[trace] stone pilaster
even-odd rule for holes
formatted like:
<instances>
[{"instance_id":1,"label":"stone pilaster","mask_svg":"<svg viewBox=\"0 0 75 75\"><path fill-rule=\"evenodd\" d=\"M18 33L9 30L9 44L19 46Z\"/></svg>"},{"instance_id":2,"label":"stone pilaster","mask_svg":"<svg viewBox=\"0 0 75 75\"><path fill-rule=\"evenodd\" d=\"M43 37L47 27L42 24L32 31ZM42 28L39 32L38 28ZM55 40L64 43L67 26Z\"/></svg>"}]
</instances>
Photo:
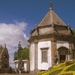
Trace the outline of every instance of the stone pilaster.
<instances>
[{"instance_id":1,"label":"stone pilaster","mask_svg":"<svg viewBox=\"0 0 75 75\"><path fill-rule=\"evenodd\" d=\"M35 75L38 71L38 40L36 40L34 41L35 47L35 69L34 73Z\"/></svg>"},{"instance_id":2,"label":"stone pilaster","mask_svg":"<svg viewBox=\"0 0 75 75\"><path fill-rule=\"evenodd\" d=\"M60 57L58 49L57 52L58 63L60 63Z\"/></svg>"},{"instance_id":3,"label":"stone pilaster","mask_svg":"<svg viewBox=\"0 0 75 75\"><path fill-rule=\"evenodd\" d=\"M71 54L71 59L73 59L73 56L72 45L73 44L69 43L69 50Z\"/></svg>"},{"instance_id":4,"label":"stone pilaster","mask_svg":"<svg viewBox=\"0 0 75 75\"><path fill-rule=\"evenodd\" d=\"M54 58L56 51L56 40L53 38L51 38L51 51L52 61L52 65L54 65Z\"/></svg>"}]
</instances>

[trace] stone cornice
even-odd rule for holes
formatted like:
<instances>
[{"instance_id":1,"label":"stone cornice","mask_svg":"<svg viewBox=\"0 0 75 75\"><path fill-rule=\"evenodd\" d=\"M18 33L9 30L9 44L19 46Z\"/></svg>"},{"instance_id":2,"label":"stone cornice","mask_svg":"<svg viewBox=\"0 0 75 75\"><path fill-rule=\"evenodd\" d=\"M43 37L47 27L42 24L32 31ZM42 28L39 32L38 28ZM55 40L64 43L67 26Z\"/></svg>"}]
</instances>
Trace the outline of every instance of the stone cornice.
<instances>
[{"instance_id":1,"label":"stone cornice","mask_svg":"<svg viewBox=\"0 0 75 75\"><path fill-rule=\"evenodd\" d=\"M38 40L50 38L50 39L53 38L57 40L67 41L72 42L74 42L75 40L73 39L75 39L73 35L67 35L55 34L48 34L46 35L33 36L30 36L30 37L28 41L29 42L31 43L32 42L35 40Z\"/></svg>"}]
</instances>

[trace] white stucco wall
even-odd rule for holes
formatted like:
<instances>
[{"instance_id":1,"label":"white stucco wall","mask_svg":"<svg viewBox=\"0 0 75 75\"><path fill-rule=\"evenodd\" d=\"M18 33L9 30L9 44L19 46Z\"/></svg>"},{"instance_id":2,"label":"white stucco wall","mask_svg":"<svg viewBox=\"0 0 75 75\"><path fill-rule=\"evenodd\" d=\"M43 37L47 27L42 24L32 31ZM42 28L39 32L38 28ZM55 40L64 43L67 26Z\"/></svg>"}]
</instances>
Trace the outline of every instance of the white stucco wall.
<instances>
[{"instance_id":1,"label":"white stucco wall","mask_svg":"<svg viewBox=\"0 0 75 75\"><path fill-rule=\"evenodd\" d=\"M30 49L30 71L34 71L35 65L34 66L35 63L35 59L34 61L35 57L35 44L31 44Z\"/></svg>"},{"instance_id":2,"label":"white stucco wall","mask_svg":"<svg viewBox=\"0 0 75 75\"><path fill-rule=\"evenodd\" d=\"M15 67L18 68L18 63L17 64L16 62Z\"/></svg>"},{"instance_id":3,"label":"white stucco wall","mask_svg":"<svg viewBox=\"0 0 75 75\"><path fill-rule=\"evenodd\" d=\"M38 45L38 70L48 70L48 68L52 66L51 53L51 41L45 41L43 42L39 42ZM42 59L41 54L41 48L48 48L48 62L41 62L41 57Z\"/></svg>"},{"instance_id":4,"label":"white stucco wall","mask_svg":"<svg viewBox=\"0 0 75 75\"><path fill-rule=\"evenodd\" d=\"M27 64L28 60L22 60L23 63L24 61L24 66L23 67L25 72L29 71L28 68ZM15 65L16 70L18 67L19 60L16 60L14 61Z\"/></svg>"},{"instance_id":5,"label":"white stucco wall","mask_svg":"<svg viewBox=\"0 0 75 75\"><path fill-rule=\"evenodd\" d=\"M15 68L18 68L18 64L19 60L15 60L14 62L15 64Z\"/></svg>"},{"instance_id":6,"label":"white stucco wall","mask_svg":"<svg viewBox=\"0 0 75 75\"><path fill-rule=\"evenodd\" d=\"M27 72L27 63L24 63L24 71Z\"/></svg>"},{"instance_id":7,"label":"white stucco wall","mask_svg":"<svg viewBox=\"0 0 75 75\"><path fill-rule=\"evenodd\" d=\"M56 47L57 49L61 47L65 47L69 49L69 43L66 41L57 41L56 43Z\"/></svg>"}]
</instances>

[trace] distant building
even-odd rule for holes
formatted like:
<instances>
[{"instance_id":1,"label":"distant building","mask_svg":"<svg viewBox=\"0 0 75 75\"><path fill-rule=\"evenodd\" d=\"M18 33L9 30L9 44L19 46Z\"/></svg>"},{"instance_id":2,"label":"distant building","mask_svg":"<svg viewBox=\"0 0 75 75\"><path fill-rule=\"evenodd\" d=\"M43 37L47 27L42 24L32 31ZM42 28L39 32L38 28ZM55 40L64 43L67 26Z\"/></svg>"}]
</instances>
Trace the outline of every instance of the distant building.
<instances>
[{"instance_id":1,"label":"distant building","mask_svg":"<svg viewBox=\"0 0 75 75\"><path fill-rule=\"evenodd\" d=\"M22 70L23 68L22 72L29 72L29 61L27 60L22 60L23 65ZM19 66L19 60L16 60L14 61L15 65L15 71L17 71Z\"/></svg>"},{"instance_id":2,"label":"distant building","mask_svg":"<svg viewBox=\"0 0 75 75\"><path fill-rule=\"evenodd\" d=\"M50 3L50 9L49 11L41 21L32 31L31 29L30 36L30 37L28 41L29 41L30 45L30 71L33 73L35 73L41 70L47 70L55 64L58 63L70 60L75 58L75 50L74 43L74 39L70 26L65 24L53 10L52 5L52 3Z\"/></svg>"},{"instance_id":3,"label":"distant building","mask_svg":"<svg viewBox=\"0 0 75 75\"><path fill-rule=\"evenodd\" d=\"M28 60L23 59L22 61L21 52L23 49L22 49L20 41L19 40L18 48L18 52L17 59L14 60L15 66L15 72L18 73L19 73L20 70L22 72L20 73L29 72L29 60Z\"/></svg>"},{"instance_id":4,"label":"distant building","mask_svg":"<svg viewBox=\"0 0 75 75\"><path fill-rule=\"evenodd\" d=\"M9 63L9 56L8 51L6 47L6 43L3 48L1 44L0 47L0 73L9 73L10 71L10 69L9 66L10 68Z\"/></svg>"}]
</instances>

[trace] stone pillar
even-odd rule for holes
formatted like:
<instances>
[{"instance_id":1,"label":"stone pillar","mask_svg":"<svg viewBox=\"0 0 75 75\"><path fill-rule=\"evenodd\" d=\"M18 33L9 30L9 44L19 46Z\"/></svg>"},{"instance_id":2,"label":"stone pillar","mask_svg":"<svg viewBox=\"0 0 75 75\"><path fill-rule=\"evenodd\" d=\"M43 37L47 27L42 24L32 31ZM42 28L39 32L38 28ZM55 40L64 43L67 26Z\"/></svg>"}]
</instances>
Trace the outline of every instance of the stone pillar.
<instances>
[{"instance_id":1,"label":"stone pillar","mask_svg":"<svg viewBox=\"0 0 75 75\"><path fill-rule=\"evenodd\" d=\"M65 61L68 61L68 54L66 54L66 58Z\"/></svg>"},{"instance_id":2,"label":"stone pillar","mask_svg":"<svg viewBox=\"0 0 75 75\"><path fill-rule=\"evenodd\" d=\"M73 56L72 45L73 44L69 43L69 50L71 55L71 59L73 59Z\"/></svg>"},{"instance_id":3,"label":"stone pillar","mask_svg":"<svg viewBox=\"0 0 75 75\"><path fill-rule=\"evenodd\" d=\"M2 61L0 57L0 69L2 68L1 65L2 67L1 61Z\"/></svg>"},{"instance_id":4,"label":"stone pillar","mask_svg":"<svg viewBox=\"0 0 75 75\"><path fill-rule=\"evenodd\" d=\"M54 58L56 51L56 42L54 38L51 38L51 51L52 61L52 65L54 65Z\"/></svg>"},{"instance_id":5,"label":"stone pillar","mask_svg":"<svg viewBox=\"0 0 75 75\"><path fill-rule=\"evenodd\" d=\"M58 61L58 65L60 62L60 58L59 51L57 49L57 53Z\"/></svg>"},{"instance_id":6,"label":"stone pillar","mask_svg":"<svg viewBox=\"0 0 75 75\"><path fill-rule=\"evenodd\" d=\"M38 71L38 40L36 40L34 41L35 45L35 73L34 71L35 75Z\"/></svg>"}]
</instances>

